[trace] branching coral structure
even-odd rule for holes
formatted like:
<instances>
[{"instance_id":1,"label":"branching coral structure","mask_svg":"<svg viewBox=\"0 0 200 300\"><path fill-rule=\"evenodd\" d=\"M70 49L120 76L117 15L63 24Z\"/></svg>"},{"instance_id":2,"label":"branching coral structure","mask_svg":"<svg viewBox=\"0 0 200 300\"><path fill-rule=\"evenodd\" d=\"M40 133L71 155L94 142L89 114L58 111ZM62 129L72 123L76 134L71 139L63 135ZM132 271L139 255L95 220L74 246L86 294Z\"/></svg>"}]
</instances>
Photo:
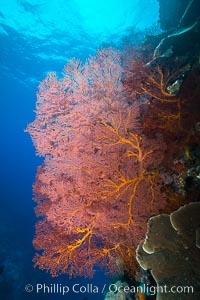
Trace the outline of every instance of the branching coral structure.
<instances>
[{"instance_id":1,"label":"branching coral structure","mask_svg":"<svg viewBox=\"0 0 200 300\"><path fill-rule=\"evenodd\" d=\"M97 51L97 56L91 57L82 66L81 61L73 59L64 67L63 78L59 79L55 73L51 73L41 82L37 96L36 119L26 128L33 140L38 154L45 158L43 165L39 167L34 188L35 201L37 202L36 212L41 218L36 227L36 235L34 241L34 247L40 252L34 257L35 266L49 271L54 276L65 272L70 276L93 276L96 266L100 266L107 272L111 274L118 272L134 272L135 260L135 247L142 239L146 230L146 222L148 218L164 210L169 204L169 198L164 191L162 179L159 172L166 148L163 136L159 134L153 137L149 137L144 134L140 124L140 102L124 88L122 78L124 73L121 64L119 52L110 48Z\"/></svg>"}]
</instances>

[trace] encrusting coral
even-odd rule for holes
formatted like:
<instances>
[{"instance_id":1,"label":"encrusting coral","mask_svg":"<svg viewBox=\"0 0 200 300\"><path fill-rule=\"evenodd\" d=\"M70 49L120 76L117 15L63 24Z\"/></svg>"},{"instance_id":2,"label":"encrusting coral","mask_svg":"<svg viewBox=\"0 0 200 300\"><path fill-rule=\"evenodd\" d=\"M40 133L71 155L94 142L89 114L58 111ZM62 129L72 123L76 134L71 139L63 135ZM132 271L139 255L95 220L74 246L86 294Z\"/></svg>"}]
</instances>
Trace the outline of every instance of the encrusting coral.
<instances>
[{"instance_id":1,"label":"encrusting coral","mask_svg":"<svg viewBox=\"0 0 200 300\"><path fill-rule=\"evenodd\" d=\"M200 203L193 202L180 208L171 214L170 215L162 214L151 218L148 222L148 230L146 238L143 244L139 245L137 249L137 260L142 268L146 270L151 268L151 272L158 285L159 286L167 286L167 291L163 293L162 290L158 290L157 300L166 300L170 299L177 300L191 299L195 300L200 299L200 267L200 245L199 241L200 223ZM189 290L185 288L189 286Z\"/></svg>"}]
</instances>

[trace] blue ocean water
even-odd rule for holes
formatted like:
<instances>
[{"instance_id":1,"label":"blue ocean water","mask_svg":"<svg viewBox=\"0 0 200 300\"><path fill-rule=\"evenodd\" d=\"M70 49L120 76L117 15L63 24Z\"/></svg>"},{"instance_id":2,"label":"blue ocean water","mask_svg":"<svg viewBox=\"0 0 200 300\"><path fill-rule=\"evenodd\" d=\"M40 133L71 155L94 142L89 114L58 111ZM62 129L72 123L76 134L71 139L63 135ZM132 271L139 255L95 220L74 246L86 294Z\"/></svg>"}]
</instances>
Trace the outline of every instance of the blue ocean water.
<instances>
[{"instance_id":1,"label":"blue ocean water","mask_svg":"<svg viewBox=\"0 0 200 300\"><path fill-rule=\"evenodd\" d=\"M6 300L47 299L94 299L94 294L88 293L69 293L65 295L46 293L38 294L34 291L29 293L25 292L25 286L30 283L34 288L37 283L50 285L54 283L72 285L77 282L83 284L91 283L101 285L110 281L99 271L92 280L76 278L70 281L66 275L53 280L46 272L33 268L32 258L34 254L32 243L34 235L34 226L36 219L34 212L34 204L32 200L32 188L37 168L42 159L35 156L35 151L29 136L24 130L29 122L33 121L37 88L39 83L49 71L56 71L59 75L62 71L63 65L72 57L77 57L84 61L90 54L94 54L99 47L114 45L120 47L126 42L134 43L134 33L140 32L156 24L158 20L158 4L156 0L130 0L126 1L118 0L103 1L81 0L53 0L49 1L43 0L0 0L0 75L1 97L0 121L1 135L1 166L0 171L1 185L0 231L1 235L0 244L0 299ZM95 299L103 299L103 295L99 293L95 295Z\"/></svg>"}]
</instances>

